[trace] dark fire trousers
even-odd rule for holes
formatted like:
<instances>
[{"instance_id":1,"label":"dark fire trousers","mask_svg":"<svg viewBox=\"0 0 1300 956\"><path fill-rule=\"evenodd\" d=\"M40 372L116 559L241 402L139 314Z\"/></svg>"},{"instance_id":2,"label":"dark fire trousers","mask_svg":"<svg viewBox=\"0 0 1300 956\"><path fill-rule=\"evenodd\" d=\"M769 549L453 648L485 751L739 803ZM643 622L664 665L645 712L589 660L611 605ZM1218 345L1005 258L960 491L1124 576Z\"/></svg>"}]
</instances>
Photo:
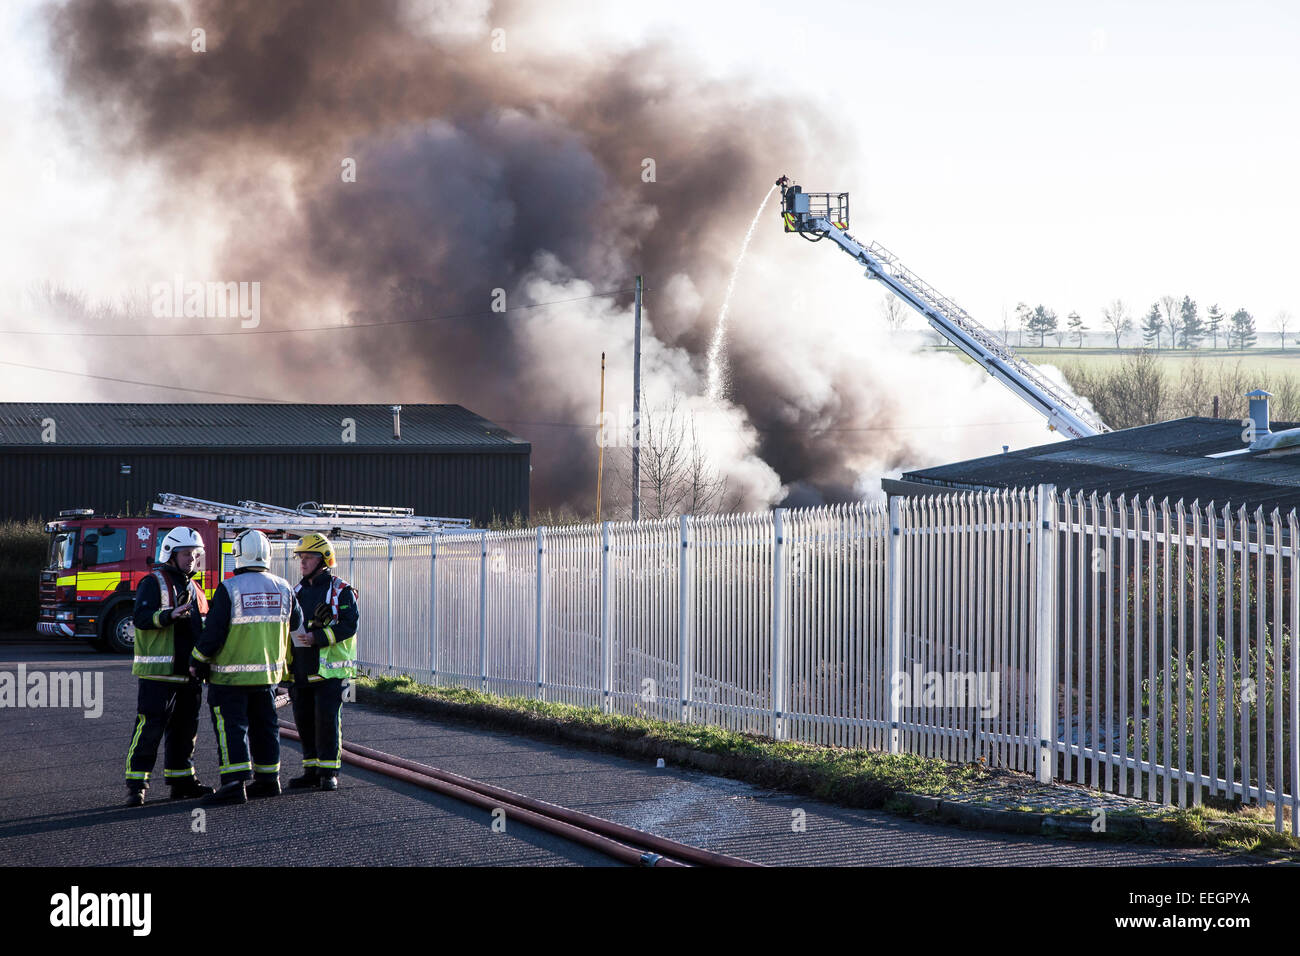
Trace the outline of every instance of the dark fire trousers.
<instances>
[{"instance_id":1,"label":"dark fire trousers","mask_svg":"<svg viewBox=\"0 0 1300 956\"><path fill-rule=\"evenodd\" d=\"M178 682L138 679L137 717L127 756L126 775L128 788L145 789L156 761L159 745L165 734L164 777L169 783L195 777L193 762L202 696L202 684L193 680Z\"/></svg>"},{"instance_id":2,"label":"dark fire trousers","mask_svg":"<svg viewBox=\"0 0 1300 956\"><path fill-rule=\"evenodd\" d=\"M224 785L240 780L249 780L255 776L260 779L278 779L280 764L280 738L274 699L274 685L258 686L224 685L208 683L208 696L218 747L220 782Z\"/></svg>"},{"instance_id":3,"label":"dark fire trousers","mask_svg":"<svg viewBox=\"0 0 1300 956\"><path fill-rule=\"evenodd\" d=\"M301 738L304 767L308 775L337 776L341 766L341 712L347 678L336 678L291 685L290 692L296 726Z\"/></svg>"}]
</instances>

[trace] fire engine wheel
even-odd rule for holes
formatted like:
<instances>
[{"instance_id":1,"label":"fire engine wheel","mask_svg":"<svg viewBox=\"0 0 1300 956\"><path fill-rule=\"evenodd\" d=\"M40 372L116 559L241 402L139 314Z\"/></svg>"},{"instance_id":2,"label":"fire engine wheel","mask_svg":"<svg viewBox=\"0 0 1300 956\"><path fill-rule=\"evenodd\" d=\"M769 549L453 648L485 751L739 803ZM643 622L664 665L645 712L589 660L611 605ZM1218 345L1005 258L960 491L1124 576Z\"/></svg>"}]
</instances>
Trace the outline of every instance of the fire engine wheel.
<instances>
[{"instance_id":1,"label":"fire engine wheel","mask_svg":"<svg viewBox=\"0 0 1300 956\"><path fill-rule=\"evenodd\" d=\"M128 604L119 607L111 613L104 629L104 639L109 651L120 654L133 654L135 635L134 626L132 620L132 606Z\"/></svg>"}]
</instances>

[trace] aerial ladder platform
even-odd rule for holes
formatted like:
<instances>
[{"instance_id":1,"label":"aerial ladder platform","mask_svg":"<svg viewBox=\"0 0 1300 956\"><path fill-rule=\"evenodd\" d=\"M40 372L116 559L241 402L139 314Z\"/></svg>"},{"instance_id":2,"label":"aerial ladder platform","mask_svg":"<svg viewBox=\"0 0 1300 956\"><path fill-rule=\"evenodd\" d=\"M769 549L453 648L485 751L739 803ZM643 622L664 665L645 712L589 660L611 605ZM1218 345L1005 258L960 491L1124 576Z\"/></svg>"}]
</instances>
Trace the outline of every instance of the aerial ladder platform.
<instances>
[{"instance_id":1,"label":"aerial ladder platform","mask_svg":"<svg viewBox=\"0 0 1300 956\"><path fill-rule=\"evenodd\" d=\"M1048 427L1074 438L1088 437L1110 430L1082 400L1048 379L1042 372L973 319L967 312L916 275L880 244L873 242L865 246L849 234L849 193L808 193L784 175L775 184L781 188L784 231L797 233L812 243L828 238L865 268L867 277L875 279L921 314L936 331L988 371L996 379L1047 419Z\"/></svg>"}]
</instances>

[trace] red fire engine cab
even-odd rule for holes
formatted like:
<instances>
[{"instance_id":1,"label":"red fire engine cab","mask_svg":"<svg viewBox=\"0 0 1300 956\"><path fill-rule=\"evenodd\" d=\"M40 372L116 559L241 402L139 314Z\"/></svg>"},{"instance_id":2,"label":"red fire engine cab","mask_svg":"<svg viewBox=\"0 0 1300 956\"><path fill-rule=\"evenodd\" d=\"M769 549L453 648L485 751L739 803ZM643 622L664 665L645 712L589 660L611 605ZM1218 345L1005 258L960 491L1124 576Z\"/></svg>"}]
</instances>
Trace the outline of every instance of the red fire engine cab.
<instances>
[{"instance_id":1,"label":"red fire engine cab","mask_svg":"<svg viewBox=\"0 0 1300 956\"><path fill-rule=\"evenodd\" d=\"M89 510L60 511L58 520L46 524L51 537L48 563L40 576L40 614L37 628L43 634L87 640L101 650L130 654L134 640L132 617L135 590L157 560L159 544L170 529L182 525L193 528L203 539L202 586L210 599L220 579L222 549L229 553L231 541L220 542L218 523L210 519L186 517L151 517L137 518L97 517Z\"/></svg>"},{"instance_id":2,"label":"red fire engine cab","mask_svg":"<svg viewBox=\"0 0 1300 956\"><path fill-rule=\"evenodd\" d=\"M243 529L256 528L274 539L287 540L315 531L334 537L372 539L428 535L470 529L470 519L419 516L411 508L319 504L311 501L291 509L247 500L231 505L164 492L152 508L160 514L144 517L99 517L89 510L62 511L45 529L51 536L48 562L40 577L40 609L38 629L43 634L87 641L101 650L124 654L132 652L134 644L133 608L135 590L156 562L161 541L170 529L182 525L194 529L203 539L202 586L210 599L222 579L233 574L233 538Z\"/></svg>"}]
</instances>

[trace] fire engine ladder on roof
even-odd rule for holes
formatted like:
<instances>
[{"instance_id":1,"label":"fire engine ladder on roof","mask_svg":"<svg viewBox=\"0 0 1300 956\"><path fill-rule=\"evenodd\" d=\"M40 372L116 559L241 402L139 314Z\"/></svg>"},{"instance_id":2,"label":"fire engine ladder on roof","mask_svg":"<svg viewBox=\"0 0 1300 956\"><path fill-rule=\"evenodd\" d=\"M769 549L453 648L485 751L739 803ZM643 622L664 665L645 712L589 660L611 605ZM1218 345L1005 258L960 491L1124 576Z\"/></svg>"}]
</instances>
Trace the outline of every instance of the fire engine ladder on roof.
<instances>
[{"instance_id":1,"label":"fire engine ladder on roof","mask_svg":"<svg viewBox=\"0 0 1300 956\"><path fill-rule=\"evenodd\" d=\"M470 519L434 517L415 515L413 509L339 505L320 505L311 501L293 509L246 500L234 505L164 492L153 506L154 511L215 521L224 530L252 528L288 534L298 534L315 531L346 537L399 537L468 530L471 525Z\"/></svg>"},{"instance_id":2,"label":"fire engine ladder on roof","mask_svg":"<svg viewBox=\"0 0 1300 956\"><path fill-rule=\"evenodd\" d=\"M829 238L866 268L867 277L877 279L917 311L940 333L1046 418L1051 429L1058 429L1071 437L1086 437L1110 430L1081 399L1045 377L1042 372L1003 343L960 307L905 267L895 256L876 242L864 247L848 233L848 193L807 193L783 175L776 183L781 187L785 231L817 236L813 241Z\"/></svg>"}]
</instances>

